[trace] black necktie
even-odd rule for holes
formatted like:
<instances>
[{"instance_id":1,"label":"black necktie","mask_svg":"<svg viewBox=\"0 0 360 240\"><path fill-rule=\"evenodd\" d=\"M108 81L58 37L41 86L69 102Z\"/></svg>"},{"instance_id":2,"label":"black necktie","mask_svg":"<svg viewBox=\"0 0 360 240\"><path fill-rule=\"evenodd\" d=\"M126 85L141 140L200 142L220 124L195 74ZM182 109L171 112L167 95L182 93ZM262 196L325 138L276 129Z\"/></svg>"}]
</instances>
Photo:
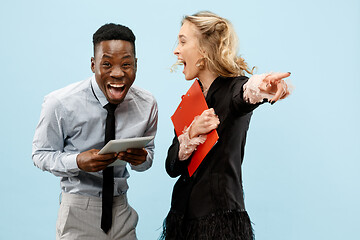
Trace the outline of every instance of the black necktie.
<instances>
[{"instance_id":1,"label":"black necktie","mask_svg":"<svg viewBox=\"0 0 360 240\"><path fill-rule=\"evenodd\" d=\"M103 170L103 175L102 208L101 227L106 234L111 227L112 223L112 205L113 201L114 181L114 176L113 167L108 167ZM114 113L117 105L109 103L103 107L108 111L106 120L105 135L105 145L109 141L115 139L115 117Z\"/></svg>"}]
</instances>

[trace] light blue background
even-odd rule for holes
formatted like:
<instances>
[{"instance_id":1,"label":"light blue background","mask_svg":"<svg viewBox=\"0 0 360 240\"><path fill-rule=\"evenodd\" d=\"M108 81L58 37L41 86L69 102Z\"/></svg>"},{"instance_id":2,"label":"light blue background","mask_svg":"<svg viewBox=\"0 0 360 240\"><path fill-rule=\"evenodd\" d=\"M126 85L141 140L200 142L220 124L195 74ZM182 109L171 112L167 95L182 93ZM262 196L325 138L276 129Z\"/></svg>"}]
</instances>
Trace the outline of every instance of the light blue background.
<instances>
[{"instance_id":1,"label":"light blue background","mask_svg":"<svg viewBox=\"0 0 360 240\"><path fill-rule=\"evenodd\" d=\"M360 113L358 103L359 96L360 42L360 4L358 0L312 0L292 1L280 0L230 1L226 0L214 1L205 0L161 1L38 1L2 1L0 9L1 125L0 235L0 239L55 239L55 226L60 188L58 178L33 166L31 155L32 138L38 121L43 98L47 93L91 76L90 61L92 54L92 34L103 24L109 22L121 23L132 28L137 38L138 71L136 84L151 91L159 102L159 123L154 164L151 169L143 173L131 172L129 196L130 202L140 215L137 231L139 239L156 239L159 235L163 220L169 209L172 187L175 181L167 176L164 169L164 160L173 136L173 131L170 117L191 83L184 80L181 67L177 73L170 73L169 68L177 59L172 55L183 14L192 14L200 10L210 10L231 20L240 38L240 53L251 66L258 66L258 73L273 71L292 72L291 80L296 87L291 97L272 106L267 104L257 109L253 116L248 136L243 171L246 207L253 221L257 240L358 239L360 204L360 150L359 131Z\"/></svg>"}]
</instances>

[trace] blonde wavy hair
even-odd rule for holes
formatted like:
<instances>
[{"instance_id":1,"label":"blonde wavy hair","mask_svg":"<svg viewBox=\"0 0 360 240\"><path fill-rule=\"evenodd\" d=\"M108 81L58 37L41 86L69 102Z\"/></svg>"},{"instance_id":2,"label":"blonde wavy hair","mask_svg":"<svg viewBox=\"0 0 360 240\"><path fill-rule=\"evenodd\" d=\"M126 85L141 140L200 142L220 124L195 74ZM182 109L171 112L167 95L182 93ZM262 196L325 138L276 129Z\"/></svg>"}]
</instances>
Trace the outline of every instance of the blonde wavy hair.
<instances>
[{"instance_id":1,"label":"blonde wavy hair","mask_svg":"<svg viewBox=\"0 0 360 240\"><path fill-rule=\"evenodd\" d=\"M254 68L250 69L244 59L237 55L238 49L238 38L230 21L211 12L207 11L202 11L192 15L188 15L183 18L182 24L186 21L188 21L195 25L200 34L199 41L200 50L204 56L210 70L222 76L228 77L243 76L245 71L250 74L253 74Z\"/></svg>"}]
</instances>

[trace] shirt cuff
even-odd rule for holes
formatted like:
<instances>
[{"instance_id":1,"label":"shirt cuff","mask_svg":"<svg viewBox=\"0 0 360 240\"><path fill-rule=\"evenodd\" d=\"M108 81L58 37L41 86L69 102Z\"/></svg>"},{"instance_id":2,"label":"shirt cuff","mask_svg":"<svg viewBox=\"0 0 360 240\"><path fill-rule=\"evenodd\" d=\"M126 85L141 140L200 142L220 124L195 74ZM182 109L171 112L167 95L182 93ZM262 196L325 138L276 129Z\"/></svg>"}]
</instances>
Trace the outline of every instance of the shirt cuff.
<instances>
[{"instance_id":1,"label":"shirt cuff","mask_svg":"<svg viewBox=\"0 0 360 240\"><path fill-rule=\"evenodd\" d=\"M76 157L77 159L78 154L69 154L66 156L64 156L63 161L64 166L66 170L64 170L68 173L77 174L80 170L80 169L77 164Z\"/></svg>"},{"instance_id":2,"label":"shirt cuff","mask_svg":"<svg viewBox=\"0 0 360 240\"><path fill-rule=\"evenodd\" d=\"M264 79L268 76L272 74L270 73L263 73L265 74L256 75L252 75L248 82L244 84L243 88L244 90L243 97L246 102L253 104L259 103L263 101L265 99L270 99L276 94L271 94L263 92L261 92L259 88Z\"/></svg>"},{"instance_id":3,"label":"shirt cuff","mask_svg":"<svg viewBox=\"0 0 360 240\"><path fill-rule=\"evenodd\" d=\"M180 144L178 156L180 161L183 161L189 158L194 151L195 151L197 146L205 142L207 137L206 135L200 135L191 139L190 138L189 134L189 130L196 118L195 118L189 127L185 128L182 134L178 137L179 143Z\"/></svg>"}]
</instances>

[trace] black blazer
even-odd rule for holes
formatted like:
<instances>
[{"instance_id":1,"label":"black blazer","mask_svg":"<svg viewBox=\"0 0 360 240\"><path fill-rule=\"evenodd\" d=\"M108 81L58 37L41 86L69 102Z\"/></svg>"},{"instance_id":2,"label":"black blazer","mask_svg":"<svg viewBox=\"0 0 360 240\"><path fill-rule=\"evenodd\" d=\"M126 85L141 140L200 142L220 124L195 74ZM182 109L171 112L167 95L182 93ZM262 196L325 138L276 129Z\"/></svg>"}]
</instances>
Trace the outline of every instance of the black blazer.
<instances>
[{"instance_id":1,"label":"black blazer","mask_svg":"<svg viewBox=\"0 0 360 240\"><path fill-rule=\"evenodd\" d=\"M172 177L180 176L175 185L173 191L171 207L171 211L181 214L186 219L195 219L210 215L217 212L223 212L235 210L240 211L245 211L243 196L241 165L243 161L246 136L249 125L252 112L259 104L252 104L246 103L243 99L243 86L247 81L248 78L244 76L229 78L219 77L212 83L205 100L210 108L214 108L215 112L219 117L220 123L217 129L219 136L219 140L208 154L192 177L190 178L187 171L187 165L191 158L185 161L179 161L178 157L179 147L179 143L176 134L168 151L166 162L166 171Z\"/></svg>"}]
</instances>

